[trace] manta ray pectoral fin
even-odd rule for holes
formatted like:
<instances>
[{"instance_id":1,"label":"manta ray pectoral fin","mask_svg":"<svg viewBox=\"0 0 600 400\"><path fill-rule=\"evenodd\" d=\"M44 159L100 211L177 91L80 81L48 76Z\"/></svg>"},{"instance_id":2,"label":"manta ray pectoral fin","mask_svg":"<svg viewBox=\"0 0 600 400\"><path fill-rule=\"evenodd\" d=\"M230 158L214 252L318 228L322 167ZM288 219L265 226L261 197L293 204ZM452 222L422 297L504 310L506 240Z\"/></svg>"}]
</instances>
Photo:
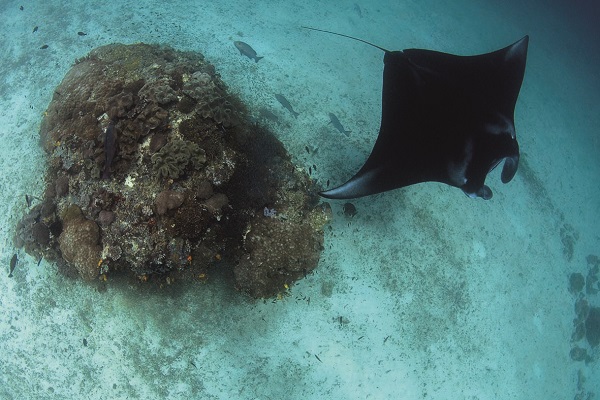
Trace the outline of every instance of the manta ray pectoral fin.
<instances>
[{"instance_id":1,"label":"manta ray pectoral fin","mask_svg":"<svg viewBox=\"0 0 600 400\"><path fill-rule=\"evenodd\" d=\"M377 177L379 174L377 170L362 171L361 170L347 182L335 188L325 191L319 193L320 196L330 199L349 199L361 197L377 193L379 191L374 191L373 187L376 186Z\"/></svg>"},{"instance_id":2,"label":"manta ray pectoral fin","mask_svg":"<svg viewBox=\"0 0 600 400\"><path fill-rule=\"evenodd\" d=\"M324 198L337 200L354 198L359 196L354 196L350 194L352 191L348 189L348 183L335 188L325 191L319 192L319 195Z\"/></svg>"}]
</instances>

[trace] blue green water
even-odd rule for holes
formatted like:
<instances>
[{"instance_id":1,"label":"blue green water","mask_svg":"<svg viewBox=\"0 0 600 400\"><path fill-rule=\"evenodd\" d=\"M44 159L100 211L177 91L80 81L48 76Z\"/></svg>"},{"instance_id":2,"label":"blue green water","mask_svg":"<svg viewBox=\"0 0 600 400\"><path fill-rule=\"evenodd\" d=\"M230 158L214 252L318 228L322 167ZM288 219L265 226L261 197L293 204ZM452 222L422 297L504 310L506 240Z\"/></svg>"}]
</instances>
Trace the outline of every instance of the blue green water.
<instances>
[{"instance_id":1,"label":"blue green water","mask_svg":"<svg viewBox=\"0 0 600 400\"><path fill-rule=\"evenodd\" d=\"M224 1L184 2L125 1L105 2L29 1L0 3L0 144L0 262L3 271L0 275L0 398L187 399L583 399L600 393L599 349L583 341L572 342L575 296L568 291L570 273L589 274L588 255L600 255L600 77L600 46L595 22L600 14L585 2L552 5L544 2L403 1L277 2ZM354 35L390 49L423 48L465 55L489 52L531 35L526 73L514 118L523 161L513 182L502 186L498 170L487 178L495 197L488 201L467 199L460 190L432 182L353 201L359 213L351 219L344 215L341 202L331 202L334 218L326 233L324 251L317 271L290 288L289 296L273 301L254 301L229 288L225 272L204 283L173 286L159 292L111 281L106 292L98 292L95 286L61 276L52 264L35 260L12 246L13 228L26 209L25 195L42 196L45 157L38 143L39 123L55 89L76 59L107 43L165 43L180 50L201 51L256 117L261 106L273 111L283 123L270 126L301 167L317 166L312 175L321 183L341 184L361 166L376 140L381 110L382 52L359 43L298 28L303 24ZM246 41L264 58L258 63L240 55L232 41ZM283 92L300 116L293 118L273 96ZM329 125L328 113L335 113L351 135L344 135ZM587 349L589 362L571 360L570 351L576 346ZM7 277L9 261L16 251L20 260L12 278ZM592 307L600 307L600 296L592 291L583 295Z\"/></svg>"}]
</instances>

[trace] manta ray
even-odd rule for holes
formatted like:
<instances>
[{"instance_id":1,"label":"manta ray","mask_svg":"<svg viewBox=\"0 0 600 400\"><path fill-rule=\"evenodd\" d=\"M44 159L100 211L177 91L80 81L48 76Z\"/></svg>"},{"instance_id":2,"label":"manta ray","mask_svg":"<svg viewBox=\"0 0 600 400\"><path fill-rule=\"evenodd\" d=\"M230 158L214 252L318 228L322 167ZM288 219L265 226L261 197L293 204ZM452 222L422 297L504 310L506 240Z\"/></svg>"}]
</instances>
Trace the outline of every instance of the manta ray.
<instances>
[{"instance_id":1,"label":"manta ray","mask_svg":"<svg viewBox=\"0 0 600 400\"><path fill-rule=\"evenodd\" d=\"M360 170L347 182L330 190L320 192L320 196L331 199L351 199L375 194L424 182L439 182L459 188L470 198L492 199L492 190L484 184L488 173L504 160L501 176L502 183L510 182L517 171L519 160L519 150L514 123L514 109L524 76L529 37L525 36L511 45L490 53L471 56L461 56L424 49L409 49L398 51L390 51L366 41L346 35L314 28L302 27L346 37L363 42L384 51L384 61L381 123L378 137L368 158Z\"/></svg>"}]
</instances>

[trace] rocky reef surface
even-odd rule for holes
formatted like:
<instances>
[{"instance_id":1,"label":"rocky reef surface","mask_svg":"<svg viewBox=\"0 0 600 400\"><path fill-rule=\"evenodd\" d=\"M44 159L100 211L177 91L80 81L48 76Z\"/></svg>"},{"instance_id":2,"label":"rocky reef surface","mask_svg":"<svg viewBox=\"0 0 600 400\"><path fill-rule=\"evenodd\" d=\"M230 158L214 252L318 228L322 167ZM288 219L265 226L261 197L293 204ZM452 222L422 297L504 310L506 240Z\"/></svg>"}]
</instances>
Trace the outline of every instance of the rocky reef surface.
<instances>
[{"instance_id":1,"label":"rocky reef surface","mask_svg":"<svg viewBox=\"0 0 600 400\"><path fill-rule=\"evenodd\" d=\"M232 269L236 288L255 297L276 296L316 267L323 247L323 228L330 216L328 205L319 203L313 183L304 171L294 166L282 144L266 129L251 122L241 101L230 94L214 68L199 53L178 51L166 46L139 44L112 44L95 49L75 64L55 91L40 128L40 141L48 157L45 192L39 204L33 206L17 225L14 243L35 257L56 261L60 271L91 281L109 281L112 276L132 277L142 282L169 284L182 280L207 280L216 267Z\"/></svg>"}]
</instances>

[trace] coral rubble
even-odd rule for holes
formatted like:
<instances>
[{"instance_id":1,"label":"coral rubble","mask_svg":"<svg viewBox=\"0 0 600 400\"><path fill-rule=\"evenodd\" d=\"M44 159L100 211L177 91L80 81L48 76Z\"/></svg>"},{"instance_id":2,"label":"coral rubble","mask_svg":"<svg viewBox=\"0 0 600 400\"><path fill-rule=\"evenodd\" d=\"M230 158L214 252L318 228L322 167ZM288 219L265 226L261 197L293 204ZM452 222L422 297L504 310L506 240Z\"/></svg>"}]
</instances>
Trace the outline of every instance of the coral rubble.
<instances>
[{"instance_id":1,"label":"coral rubble","mask_svg":"<svg viewBox=\"0 0 600 400\"><path fill-rule=\"evenodd\" d=\"M328 206L319 204L312 181L304 172L294 166L281 143L263 127L251 123L240 100L230 94L213 67L198 53L177 51L169 47L143 44L126 45L114 44L95 49L87 56L77 61L56 90L41 125L40 140L48 156L45 193L41 203L31 208L17 226L14 243L33 255L55 261L63 272L76 274L87 280L106 279L117 271L145 282L170 283L179 280L206 279L215 267L231 269L237 288L255 297L273 297L317 266L323 243L323 228L329 217ZM273 211L266 216L264 208Z\"/></svg>"}]
</instances>

